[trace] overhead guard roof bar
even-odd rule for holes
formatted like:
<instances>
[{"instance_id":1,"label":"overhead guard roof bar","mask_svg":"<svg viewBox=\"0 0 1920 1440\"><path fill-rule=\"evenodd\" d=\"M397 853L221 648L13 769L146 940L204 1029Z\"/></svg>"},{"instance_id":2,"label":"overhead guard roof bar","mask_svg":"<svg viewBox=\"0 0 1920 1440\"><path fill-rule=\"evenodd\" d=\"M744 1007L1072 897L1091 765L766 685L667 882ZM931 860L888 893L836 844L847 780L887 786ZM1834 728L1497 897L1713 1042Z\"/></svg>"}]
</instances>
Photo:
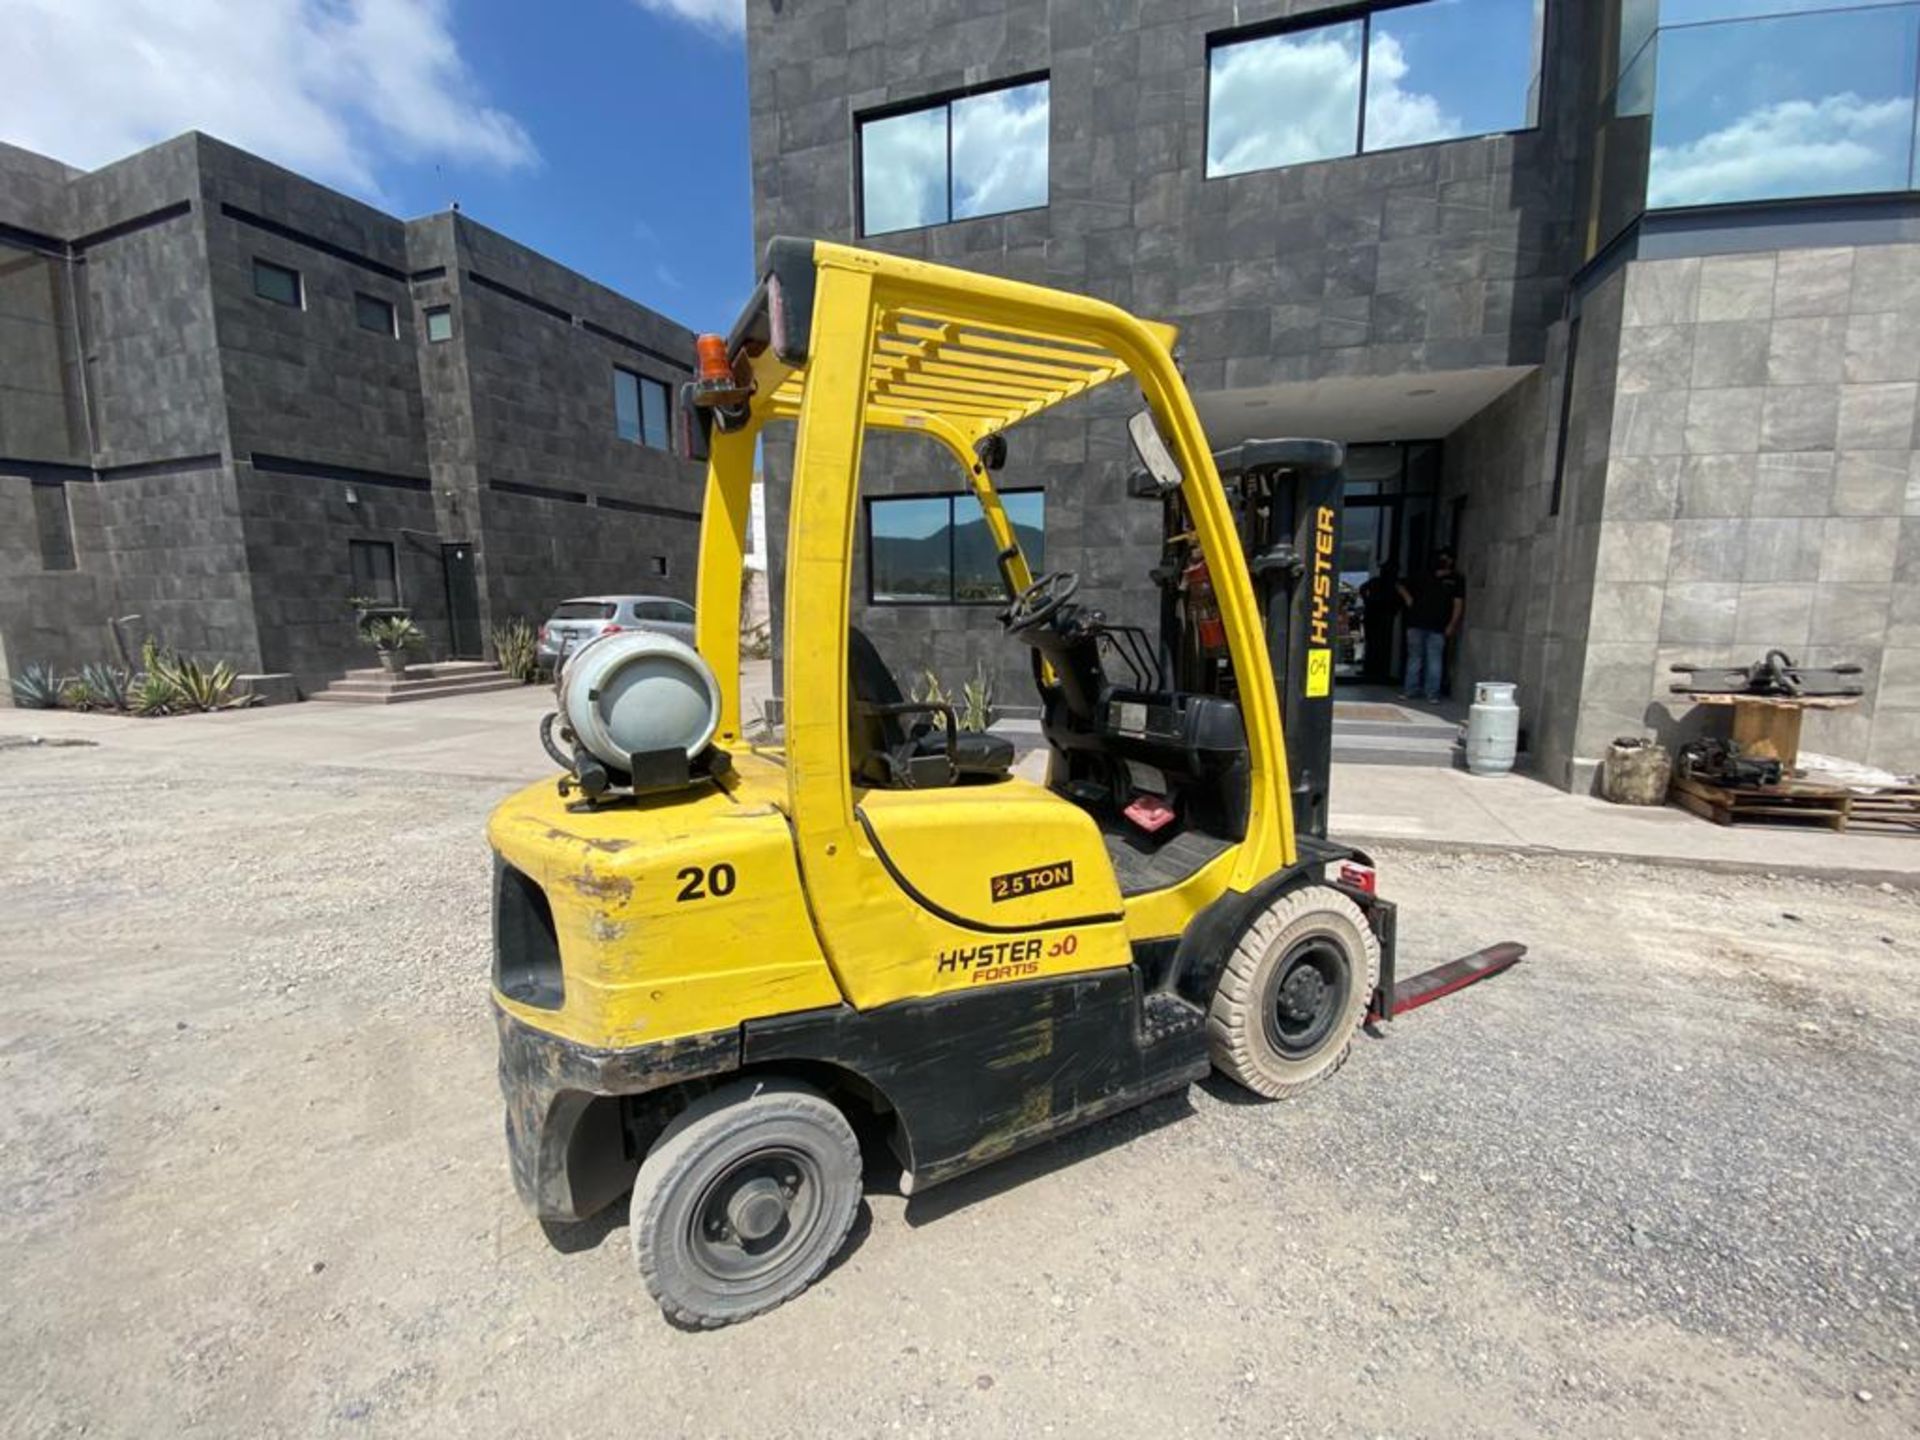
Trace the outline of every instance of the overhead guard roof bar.
<instances>
[{"instance_id":1,"label":"overhead guard roof bar","mask_svg":"<svg viewBox=\"0 0 1920 1440\"><path fill-rule=\"evenodd\" d=\"M875 321L875 343L869 372L868 411L884 423L907 426L938 420L974 440L998 432L1128 372L1125 363L1103 347L1020 323L1024 317L994 313L995 306L954 306L955 313L939 313L918 300L910 308L886 304L883 284ZM730 352L761 376L779 375L771 395L757 394L751 406L765 416L796 417L804 400L815 276L815 242L780 237L769 244L766 273L728 339ZM1170 347L1175 334L1171 327L1153 327ZM763 363L769 352L777 367Z\"/></svg>"}]
</instances>

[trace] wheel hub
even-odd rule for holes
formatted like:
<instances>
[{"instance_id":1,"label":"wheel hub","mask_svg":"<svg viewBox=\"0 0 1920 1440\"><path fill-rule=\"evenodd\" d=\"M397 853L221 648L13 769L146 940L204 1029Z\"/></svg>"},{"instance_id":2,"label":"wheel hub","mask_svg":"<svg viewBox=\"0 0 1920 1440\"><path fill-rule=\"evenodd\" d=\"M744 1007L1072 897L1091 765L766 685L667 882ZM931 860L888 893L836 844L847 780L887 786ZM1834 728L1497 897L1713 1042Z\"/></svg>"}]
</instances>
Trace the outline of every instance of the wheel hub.
<instances>
[{"instance_id":1,"label":"wheel hub","mask_svg":"<svg viewBox=\"0 0 1920 1440\"><path fill-rule=\"evenodd\" d=\"M774 1232L786 1217L788 1209L788 1193L779 1182L770 1177L762 1176L749 1181L739 1187L728 1200L726 1207L728 1221L733 1231L746 1241L755 1242L763 1240Z\"/></svg>"},{"instance_id":2,"label":"wheel hub","mask_svg":"<svg viewBox=\"0 0 1920 1440\"><path fill-rule=\"evenodd\" d=\"M1304 1023L1313 1019L1318 1013L1327 989L1326 983L1318 970L1308 966L1300 966L1288 977L1277 1000L1277 1008L1282 1019L1292 1023Z\"/></svg>"}]
</instances>

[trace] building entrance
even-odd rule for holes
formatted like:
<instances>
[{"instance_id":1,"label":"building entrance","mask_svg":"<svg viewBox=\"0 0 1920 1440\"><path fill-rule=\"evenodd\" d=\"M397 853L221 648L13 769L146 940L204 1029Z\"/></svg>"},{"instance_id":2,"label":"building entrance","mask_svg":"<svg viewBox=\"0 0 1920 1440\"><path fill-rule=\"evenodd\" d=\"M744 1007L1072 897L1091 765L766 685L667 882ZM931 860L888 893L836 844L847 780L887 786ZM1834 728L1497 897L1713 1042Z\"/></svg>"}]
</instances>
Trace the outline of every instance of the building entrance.
<instances>
[{"instance_id":1,"label":"building entrance","mask_svg":"<svg viewBox=\"0 0 1920 1440\"><path fill-rule=\"evenodd\" d=\"M1336 669L1338 679L1378 684L1398 681L1402 668L1400 603L1394 587L1400 578L1426 563L1441 539L1438 533L1441 447L1439 442L1356 443L1348 447L1340 568L1342 625Z\"/></svg>"}]
</instances>

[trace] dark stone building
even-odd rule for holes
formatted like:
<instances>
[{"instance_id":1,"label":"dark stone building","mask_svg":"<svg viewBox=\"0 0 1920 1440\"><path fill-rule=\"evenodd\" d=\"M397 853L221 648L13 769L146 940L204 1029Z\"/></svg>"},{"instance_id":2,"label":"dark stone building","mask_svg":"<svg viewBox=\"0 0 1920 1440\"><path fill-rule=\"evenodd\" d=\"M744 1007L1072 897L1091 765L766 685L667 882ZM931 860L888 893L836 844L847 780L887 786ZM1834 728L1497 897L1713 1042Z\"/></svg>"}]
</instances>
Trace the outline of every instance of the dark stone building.
<instances>
[{"instance_id":1,"label":"dark stone building","mask_svg":"<svg viewBox=\"0 0 1920 1440\"><path fill-rule=\"evenodd\" d=\"M111 655L108 617L131 614L167 644L255 672L292 672L307 689L370 659L356 634L350 598L406 607L426 631L435 657L482 658L490 627L517 615L538 621L567 594L634 591L692 597L702 473L666 449L672 397L692 355L690 332L453 211L404 222L200 134L189 134L88 174L0 145L0 673L36 660L67 667Z\"/></svg>"},{"instance_id":2,"label":"dark stone building","mask_svg":"<svg viewBox=\"0 0 1920 1440\"><path fill-rule=\"evenodd\" d=\"M1183 366L1216 446L1259 435L1328 434L1351 444L1342 572L1355 583L1387 561L1416 568L1441 544L1456 547L1469 586L1454 689L1484 678L1518 681L1534 769L1555 784L1584 787L1609 739L1626 732L1681 738L1701 717L1666 690L1672 662L1746 663L1777 646L1810 663L1861 662L1868 692L1857 708L1808 718L1807 746L1899 769L1920 767L1920 471L1915 435L1920 352L1920 214L1913 168L1918 5L1864 11L1807 0L1460 0L1372 5L1305 0L748 0L756 236L816 235L1093 294L1181 327ZM896 559L938 537L939 506L895 498L955 488L949 465L930 449L892 437L869 444L863 526L857 616L905 675L931 666L950 684L985 666L1014 704L1029 698L1024 655L1001 641L990 607L965 605L965 502L948 502L954 574L898 578ZM1095 603L1136 622L1151 615L1156 515L1125 500L1127 393L1096 394L1015 434L1005 484L1045 483L1028 517L1043 530L1047 567L1078 570ZM769 514L778 536L789 444L768 442Z\"/></svg>"}]
</instances>

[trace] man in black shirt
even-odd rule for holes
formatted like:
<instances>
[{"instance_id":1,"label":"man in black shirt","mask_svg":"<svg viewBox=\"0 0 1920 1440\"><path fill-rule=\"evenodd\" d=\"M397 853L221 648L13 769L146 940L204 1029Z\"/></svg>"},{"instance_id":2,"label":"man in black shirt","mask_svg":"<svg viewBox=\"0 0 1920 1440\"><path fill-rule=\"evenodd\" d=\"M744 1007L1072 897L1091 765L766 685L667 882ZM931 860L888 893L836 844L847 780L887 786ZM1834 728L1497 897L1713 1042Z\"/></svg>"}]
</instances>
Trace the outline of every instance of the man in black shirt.
<instances>
[{"instance_id":1,"label":"man in black shirt","mask_svg":"<svg viewBox=\"0 0 1920 1440\"><path fill-rule=\"evenodd\" d=\"M1446 646L1457 630L1464 610L1464 582L1455 570L1453 552L1443 549L1436 551L1429 571L1398 587L1406 612L1407 658L1402 699L1422 698L1434 703L1440 699Z\"/></svg>"}]
</instances>

